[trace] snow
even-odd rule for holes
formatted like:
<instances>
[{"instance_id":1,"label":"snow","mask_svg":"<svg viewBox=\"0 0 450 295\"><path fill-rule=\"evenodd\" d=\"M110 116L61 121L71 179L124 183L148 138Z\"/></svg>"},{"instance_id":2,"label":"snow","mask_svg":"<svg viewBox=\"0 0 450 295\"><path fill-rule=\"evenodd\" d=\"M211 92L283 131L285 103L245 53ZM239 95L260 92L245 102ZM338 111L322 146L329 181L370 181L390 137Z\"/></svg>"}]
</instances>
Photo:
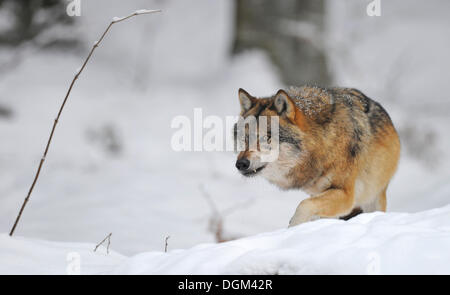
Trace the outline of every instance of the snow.
<instances>
[{"instance_id":1,"label":"snow","mask_svg":"<svg viewBox=\"0 0 450 295\"><path fill-rule=\"evenodd\" d=\"M113 17L112 20L114 22L118 22L123 20L127 17Z\"/></svg>"},{"instance_id":2,"label":"snow","mask_svg":"<svg viewBox=\"0 0 450 295\"><path fill-rule=\"evenodd\" d=\"M72 270L71 263L74 257L80 257L80 263L83 267L80 269L82 274L105 274L125 259L125 257L113 251L106 253L106 249L102 246L94 253L95 244L67 243L62 243L16 237L11 238L6 234L0 234L0 274L34 274L38 275L45 274L68 274L68 270Z\"/></svg>"},{"instance_id":3,"label":"snow","mask_svg":"<svg viewBox=\"0 0 450 295\"><path fill-rule=\"evenodd\" d=\"M188 7L183 1L170 4L165 25L160 25L162 14L155 14L119 24L113 28L82 73L73 89L60 119L44 166L29 203L16 230L17 235L50 240L88 242L101 240L106 233L113 232L116 250L128 255L150 250L160 249L162 239L170 234L170 246L180 248L190 247L202 242L214 242L214 235L207 230L212 209L198 187L203 184L220 211L241 204L251 204L237 208L226 216L224 224L226 234L239 237L286 226L292 210L301 198L296 192L284 194L277 199L278 189L262 181L248 182L234 171L235 154L231 152L174 152L169 144L174 130L170 128L170 121L177 115L193 116L194 107L202 107L204 115L235 116L240 112L236 91L242 85L262 95L280 86L273 67L262 52L249 52L230 60L225 45L232 30L223 23L231 17L232 8L227 1L202 1L210 11L199 10L200 15L215 13L198 22L198 17L183 18ZM0 78L0 101L14 110L12 120L1 120L0 133L2 138L8 138L0 146L0 190L2 197L0 211L0 232L8 232L34 175L56 114L72 78L72 69L79 67L88 51L88 47L78 56L55 52L49 53L41 52L30 55L12 72ZM101 3L97 13L90 15L92 2L86 2L81 19L86 18L86 31L93 34L85 43L90 45L104 29L106 22L105 15L114 15L118 6ZM179 28L190 32L205 19L215 19L201 37L184 37ZM151 33L150 29L159 26L163 33ZM150 63L148 72L141 68L146 61ZM273 217L261 219L261 213ZM142 35L149 44L142 45ZM134 51L141 46L145 52ZM94 30L90 20L96 20ZM23 81L27 81L27 87L21 87ZM209 43L219 36L220 41ZM176 48L171 53L166 48ZM181 49L179 44L188 44ZM131 6L123 1L123 6Z\"/></svg>"},{"instance_id":4,"label":"snow","mask_svg":"<svg viewBox=\"0 0 450 295\"><path fill-rule=\"evenodd\" d=\"M80 274L267 274L450 274L450 250L450 205L440 208L412 214L404 213L378 213L362 214L348 221L325 219L314 221L298 226L218 244L201 244L186 250L156 251L140 253L127 258L113 251L108 254L103 246L93 253L94 244L59 243L27 239L0 235L0 274L67 274L67 269L72 270L70 257L79 257Z\"/></svg>"},{"instance_id":5,"label":"snow","mask_svg":"<svg viewBox=\"0 0 450 295\"><path fill-rule=\"evenodd\" d=\"M27 45L20 51L21 64L0 71L0 106L11 110L10 118L0 117L0 233L9 231L31 183L56 114L73 76L73 70L81 65L92 43L104 30L113 15L124 15L143 6L161 8L165 14L152 14L115 25L93 56L74 87L60 120L39 180L15 233L24 238L0 236L0 270L18 273L64 273L67 265L67 252L79 252L85 264L81 273L166 273L206 271L209 255L223 254L208 271L215 272L365 273L368 261L376 261L379 253L382 273L449 272L441 262L448 260L448 254L441 253L448 244L448 207L424 212L450 203L450 146L448 106L447 73L441 69L450 68L448 22L445 11L417 1L403 13L403 4L395 1L383 3L381 18L367 17L361 1L345 2L329 1L330 58L337 85L357 88L378 101L386 108L400 132L411 126L413 138L402 137L402 155L398 171L388 188L388 211L397 213L364 215L348 222L321 220L293 229L284 230L298 203L308 195L298 191L281 191L260 178L244 179L234 169L236 155L230 152L176 152L171 149L171 120L178 115L193 117L194 108L201 107L204 115L234 116L239 113L237 90L242 87L255 96L271 95L283 87L276 70L264 53L252 50L233 57L229 56L233 35L233 1L212 1L119 1L100 0L83 2L82 16L76 18L74 34L82 36L86 48L76 54L33 49ZM223 217L224 234L228 237L246 238L223 244L212 244L216 239L207 226L216 215L199 187L203 187ZM111 254L93 253L94 243L103 239L108 232L113 233ZM9 60L18 53L0 50L0 60ZM170 235L169 249L180 249L161 254L165 237ZM411 151L407 140L419 140L418 151ZM426 44L436 44L429 51ZM190 262L183 266L180 261Z\"/></svg>"}]
</instances>

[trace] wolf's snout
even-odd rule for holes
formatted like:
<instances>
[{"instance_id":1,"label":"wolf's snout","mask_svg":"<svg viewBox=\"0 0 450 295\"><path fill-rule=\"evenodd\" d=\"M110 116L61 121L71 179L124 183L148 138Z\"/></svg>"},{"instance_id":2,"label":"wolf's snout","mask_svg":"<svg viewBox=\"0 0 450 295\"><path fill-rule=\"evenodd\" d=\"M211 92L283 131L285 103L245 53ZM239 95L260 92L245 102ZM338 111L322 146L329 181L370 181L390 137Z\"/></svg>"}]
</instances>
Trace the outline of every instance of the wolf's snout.
<instances>
[{"instance_id":1,"label":"wolf's snout","mask_svg":"<svg viewBox=\"0 0 450 295\"><path fill-rule=\"evenodd\" d=\"M237 160L236 163L236 168L240 171L244 171L248 169L250 165L250 161L248 159L244 158Z\"/></svg>"}]
</instances>

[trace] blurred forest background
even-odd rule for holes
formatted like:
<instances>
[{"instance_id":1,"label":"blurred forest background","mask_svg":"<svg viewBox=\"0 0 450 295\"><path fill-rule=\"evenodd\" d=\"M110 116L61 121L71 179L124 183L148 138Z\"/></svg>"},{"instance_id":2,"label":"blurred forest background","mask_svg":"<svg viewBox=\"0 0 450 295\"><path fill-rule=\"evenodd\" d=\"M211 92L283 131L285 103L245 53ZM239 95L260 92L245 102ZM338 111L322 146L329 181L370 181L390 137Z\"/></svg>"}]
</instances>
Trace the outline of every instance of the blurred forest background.
<instances>
[{"instance_id":1,"label":"blurred forest background","mask_svg":"<svg viewBox=\"0 0 450 295\"><path fill-rule=\"evenodd\" d=\"M306 195L297 191L282 192L260 179L242 179L234 169L235 154L226 152L177 153L171 150L170 139L174 131L169 125L173 117L179 115L192 116L194 107L201 107L204 115L238 115L237 89L241 87L256 95L271 95L284 86L305 84L354 87L383 104L390 114L401 136L403 150L400 166L388 193L388 211L419 211L448 204L450 192L449 147L450 100L447 88L450 77L450 2L442 0L427 1L381 0L381 16L367 16L366 7L372 1L290 0L240 0L230 1L134 0L130 1L80 0L81 16L67 16L66 9L71 0L0 0L0 232L8 232L32 180L53 120L70 81L91 47L114 16L123 16L142 8L163 10L162 14L141 16L115 26L95 54L75 86L59 125L42 174L16 235L67 241L98 241L111 231L114 235L113 247L125 254L163 249L165 236L170 235L171 248L187 247L204 242L219 241L285 227L297 205Z\"/></svg>"}]
</instances>

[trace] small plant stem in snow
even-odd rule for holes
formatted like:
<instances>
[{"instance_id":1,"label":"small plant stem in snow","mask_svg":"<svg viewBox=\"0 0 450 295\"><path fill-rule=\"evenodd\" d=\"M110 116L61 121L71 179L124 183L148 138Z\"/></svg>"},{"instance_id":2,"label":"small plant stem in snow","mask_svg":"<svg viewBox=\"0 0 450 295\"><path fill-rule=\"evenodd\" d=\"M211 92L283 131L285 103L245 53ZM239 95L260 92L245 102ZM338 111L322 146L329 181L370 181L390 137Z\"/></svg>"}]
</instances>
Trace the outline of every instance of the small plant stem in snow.
<instances>
[{"instance_id":1,"label":"small plant stem in snow","mask_svg":"<svg viewBox=\"0 0 450 295\"><path fill-rule=\"evenodd\" d=\"M165 239L165 253L167 253L168 249L168 239L171 237L169 236L168 235Z\"/></svg>"},{"instance_id":2,"label":"small plant stem in snow","mask_svg":"<svg viewBox=\"0 0 450 295\"><path fill-rule=\"evenodd\" d=\"M109 254L110 240L110 239L112 235L112 233L108 234L99 244L97 244L93 251L96 252L96 251L100 245L101 245L107 240L108 240L107 249L106 247L107 253L108 254Z\"/></svg>"}]
</instances>

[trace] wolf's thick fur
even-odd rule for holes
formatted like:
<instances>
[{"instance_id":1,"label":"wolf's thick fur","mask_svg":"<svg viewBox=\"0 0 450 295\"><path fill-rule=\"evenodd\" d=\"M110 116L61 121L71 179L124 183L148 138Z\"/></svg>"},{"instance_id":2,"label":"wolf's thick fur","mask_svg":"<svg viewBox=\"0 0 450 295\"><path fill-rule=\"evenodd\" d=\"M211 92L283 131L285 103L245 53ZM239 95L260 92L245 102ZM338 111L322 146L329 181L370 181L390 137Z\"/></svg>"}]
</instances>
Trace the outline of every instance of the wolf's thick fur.
<instances>
[{"instance_id":1,"label":"wolf's thick fur","mask_svg":"<svg viewBox=\"0 0 450 295\"><path fill-rule=\"evenodd\" d=\"M379 103L372 100L356 89L344 88L333 88L327 89L316 87L291 87L288 91L280 90L275 96L257 99L240 88L239 97L241 105L241 115L245 118L249 116L279 116L279 138L280 146L278 160L268 163L260 162L260 151L243 151L239 153L238 160L236 165L243 175L250 176L259 174L282 189L302 189L312 196L301 202L290 222L291 226L319 218L348 218L360 212L386 211L386 189L397 167L400 151L400 142L396 131L389 116Z\"/></svg>"}]
</instances>

